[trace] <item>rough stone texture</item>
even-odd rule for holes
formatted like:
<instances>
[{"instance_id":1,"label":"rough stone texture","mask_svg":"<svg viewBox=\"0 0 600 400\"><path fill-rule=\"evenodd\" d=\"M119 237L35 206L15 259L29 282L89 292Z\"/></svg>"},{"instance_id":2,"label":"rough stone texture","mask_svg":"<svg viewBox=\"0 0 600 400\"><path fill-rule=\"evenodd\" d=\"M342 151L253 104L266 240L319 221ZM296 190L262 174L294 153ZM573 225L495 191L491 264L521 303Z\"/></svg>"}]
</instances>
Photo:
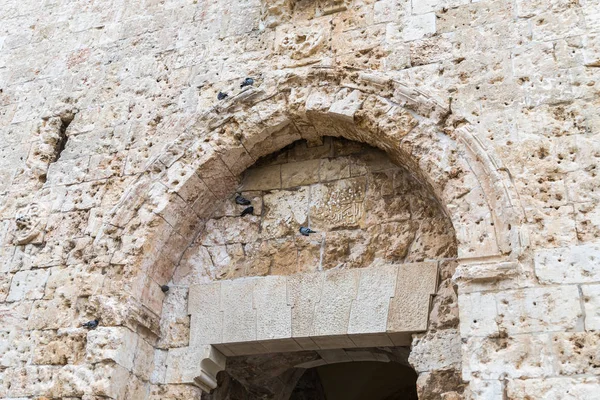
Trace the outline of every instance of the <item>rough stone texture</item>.
<instances>
[{"instance_id":1,"label":"rough stone texture","mask_svg":"<svg viewBox=\"0 0 600 400\"><path fill-rule=\"evenodd\" d=\"M594 365L586 365L587 347L596 343L599 273L596 253L600 236L599 177L600 9L596 1L489 0L197 1L170 0L162 2L5 0L0 15L0 371L0 398L139 399L201 398L197 387L164 384L165 349L188 345L187 285L244 276L284 275L340 267L349 269L371 265L377 258L397 262L460 256L454 286L443 267L428 328L441 331L460 327L465 394L480 399L593 398L600 390ZM231 202L243 173L259 159L303 138L311 155L263 165L245 195L253 198L256 216L241 220ZM326 155L319 150L333 136L364 143L386 152L394 164L375 172L348 161L359 149L347 141ZM430 371L420 377L420 396L451 399L463 389L439 387L445 375ZM312 189L326 200L364 183L365 192L356 191L326 212L312 213ZM303 217L323 230L310 238L299 237L292 225ZM384 170L405 171L419 188L399 186ZM306 209L291 211L281 196L294 191ZM100 329L88 333L80 324L99 317ZM420 198L405 209L405 195L417 191ZM330 216L341 209L353 211L342 221ZM240 89L240 83L251 75L255 86ZM159 286L167 283L173 288L164 295ZM308 317L298 329L314 324ZM218 91L230 96L217 102ZM267 231L264 216L273 216ZM380 196L369 194L377 186Z\"/></svg>"},{"instance_id":2,"label":"rough stone texture","mask_svg":"<svg viewBox=\"0 0 600 400\"><path fill-rule=\"evenodd\" d=\"M384 153L371 147L335 138L325 138L320 146L308 148L306 142L300 142L258 161L256 165L245 172L240 187L240 193L253 202L254 216L239 217L245 206L235 204L233 199L227 200L214 218L206 221L204 233L199 236L177 267L174 284L198 283L215 279L233 279L245 276L282 275L336 268L362 268L382 262L410 262L451 257L456 250L451 225L437 204L433 203L430 194L404 169L393 164ZM307 237L301 236L298 231L300 226L309 226L318 233Z\"/></svg>"}]
</instances>

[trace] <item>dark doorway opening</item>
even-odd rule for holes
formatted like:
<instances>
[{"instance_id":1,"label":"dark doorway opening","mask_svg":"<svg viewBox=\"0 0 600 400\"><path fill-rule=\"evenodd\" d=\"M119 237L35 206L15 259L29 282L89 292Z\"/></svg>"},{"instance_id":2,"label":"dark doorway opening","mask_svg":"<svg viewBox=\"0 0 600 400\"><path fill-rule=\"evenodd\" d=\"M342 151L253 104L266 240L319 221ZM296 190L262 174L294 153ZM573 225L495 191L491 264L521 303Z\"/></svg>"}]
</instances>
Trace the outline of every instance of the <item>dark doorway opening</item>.
<instances>
[{"instance_id":1,"label":"dark doorway opening","mask_svg":"<svg viewBox=\"0 0 600 400\"><path fill-rule=\"evenodd\" d=\"M370 362L351 362L325 365L309 369L301 376L289 400L418 400L416 386L417 375L414 370L407 366L392 362Z\"/></svg>"}]
</instances>

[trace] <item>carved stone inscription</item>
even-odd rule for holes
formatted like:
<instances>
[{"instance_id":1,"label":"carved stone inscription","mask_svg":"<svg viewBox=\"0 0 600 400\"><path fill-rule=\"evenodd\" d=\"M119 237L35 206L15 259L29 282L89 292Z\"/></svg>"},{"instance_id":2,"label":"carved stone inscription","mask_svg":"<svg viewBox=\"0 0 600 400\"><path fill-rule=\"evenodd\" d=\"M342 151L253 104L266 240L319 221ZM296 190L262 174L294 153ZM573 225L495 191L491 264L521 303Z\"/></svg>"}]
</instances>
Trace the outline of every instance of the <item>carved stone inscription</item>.
<instances>
[{"instance_id":1,"label":"carved stone inscription","mask_svg":"<svg viewBox=\"0 0 600 400\"><path fill-rule=\"evenodd\" d=\"M331 228L346 228L359 226L363 220L364 216L364 207L363 202L366 190L366 177L360 177L358 178L346 179L326 184L317 185L313 187L312 196L315 200L311 205L310 213L312 225L317 228L324 226Z\"/></svg>"}]
</instances>

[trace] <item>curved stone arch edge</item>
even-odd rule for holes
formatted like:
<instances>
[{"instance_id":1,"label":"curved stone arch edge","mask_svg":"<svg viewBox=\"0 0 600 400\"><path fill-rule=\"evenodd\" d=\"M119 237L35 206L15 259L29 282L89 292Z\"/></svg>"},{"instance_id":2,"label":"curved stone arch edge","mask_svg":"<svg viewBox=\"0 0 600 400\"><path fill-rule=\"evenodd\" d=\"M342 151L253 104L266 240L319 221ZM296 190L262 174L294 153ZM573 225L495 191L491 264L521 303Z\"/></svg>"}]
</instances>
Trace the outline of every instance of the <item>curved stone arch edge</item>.
<instances>
[{"instance_id":1,"label":"curved stone arch edge","mask_svg":"<svg viewBox=\"0 0 600 400\"><path fill-rule=\"evenodd\" d=\"M134 286L131 296L141 298L149 285L166 282L215 202L234 191L238 176L262 155L269 154L300 138L314 144L324 136L344 137L376 146L390 154L396 150L396 161L405 166L433 189L452 221L459 241L459 260L462 264L506 261L510 263L518 259L526 245L521 233L523 211L507 169L478 135L474 126L450 114L448 106L417 88L394 80L384 74L309 67L302 75L275 75L257 88L249 87L201 115L193 125L149 161L145 170L104 220L103 228L93 244L105 248L107 241L120 242L120 250L110 257L112 262L136 265L144 277ZM472 219L487 216L493 227L481 234L493 247L470 255L467 248L474 241ZM151 270L154 264L169 264L172 270L159 276ZM135 231L139 237L131 242L121 242L128 230ZM460 183L470 188L465 194L455 192ZM474 210L473 198L479 200L480 210ZM145 228L139 236L138 226ZM181 251L172 253L174 247Z\"/></svg>"},{"instance_id":2,"label":"curved stone arch edge","mask_svg":"<svg viewBox=\"0 0 600 400\"><path fill-rule=\"evenodd\" d=\"M166 216L175 203L188 200L190 195L184 192L185 184L199 171L222 168L229 177L234 179L261 155L276 151L288 144L290 138L271 149L261 149L259 154L250 145L274 139L281 130L295 129L295 134L287 135L293 139L317 140L326 135L351 137L376 146L388 152L425 144L433 146L443 139L435 138L437 143L410 143L405 137L426 124L416 118L429 119L428 129L439 135L451 139L444 146L452 145L463 154L458 160L464 162L474 180L470 184L479 186L489 211L498 248L484 256L505 254L514 260L523 251L518 229L522 219L523 213L507 170L476 134L472 126L465 124L442 133L443 123L449 112L441 103L417 89L379 74L355 73L316 69L304 77L288 77L284 83L275 83L275 89L268 93L258 88L249 88L222 105L218 105L201 116L196 123L152 159L134 185L123 196L104 222L104 232L115 235L128 224L141 207L151 205L151 212L162 216L173 229L179 229L175 220ZM459 208L461 194L440 192L443 178L450 182L452 178L442 177L437 181L426 174L426 178L442 202L442 206ZM449 175L448 171L434 170L432 165L407 165L414 161L415 156L404 152L404 160L398 160L416 174L430 168L435 173ZM321 122L329 120L341 126L343 131L327 129ZM461 211L447 210L456 230L459 220L455 215ZM181 171L183 177L174 184L169 181L169 175ZM365 112L365 101L380 103ZM433 149L441 160L448 149ZM157 201L157 195L166 194L170 201ZM214 188L206 187L217 198L222 196ZM402 127L394 126L398 121L414 126ZM298 85L309 94L296 94ZM200 172L200 180L206 183L207 174ZM324 96L338 96L332 101L323 100ZM422 117L415 118L415 111Z\"/></svg>"}]
</instances>

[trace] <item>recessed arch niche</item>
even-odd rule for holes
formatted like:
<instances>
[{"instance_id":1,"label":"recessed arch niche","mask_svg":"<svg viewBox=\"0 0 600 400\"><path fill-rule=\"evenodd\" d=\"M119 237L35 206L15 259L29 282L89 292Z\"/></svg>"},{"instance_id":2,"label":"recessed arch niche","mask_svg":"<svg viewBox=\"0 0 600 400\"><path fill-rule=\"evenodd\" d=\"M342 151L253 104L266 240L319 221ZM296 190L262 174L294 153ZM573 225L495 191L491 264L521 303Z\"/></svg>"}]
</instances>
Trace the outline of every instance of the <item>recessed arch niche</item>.
<instances>
[{"instance_id":1,"label":"recessed arch niche","mask_svg":"<svg viewBox=\"0 0 600 400\"><path fill-rule=\"evenodd\" d=\"M163 382L196 384L209 389L216 384L215 374L224 367L225 356L211 345L191 347L191 337L182 330L181 341L171 348L159 326L159 320L173 311L160 292L160 285L169 283L186 252L204 231L218 204L233 195L238 187L241 174L261 158L303 138L312 146L318 146L324 137L339 137L377 147L431 192L454 227L461 276L466 279L487 279L491 276L510 276L516 270L513 261L520 255L523 244L520 228L522 219L521 210L506 171L478 138L467 122L453 115L445 104L415 88L380 74L331 69L308 68L301 74L267 76L254 87L245 89L201 116L178 138L150 161L147 168L107 218L103 232L95 241L100 252L106 241L118 242L121 251L115 258L129 266L132 278L130 296L140 303L139 312L130 313L131 324L140 325L159 336L159 347L168 349L168 368ZM192 367L184 375L181 369L185 364ZM203 316L211 316L211 311L204 308ZM473 262L477 264L476 272L469 266Z\"/></svg>"}]
</instances>

